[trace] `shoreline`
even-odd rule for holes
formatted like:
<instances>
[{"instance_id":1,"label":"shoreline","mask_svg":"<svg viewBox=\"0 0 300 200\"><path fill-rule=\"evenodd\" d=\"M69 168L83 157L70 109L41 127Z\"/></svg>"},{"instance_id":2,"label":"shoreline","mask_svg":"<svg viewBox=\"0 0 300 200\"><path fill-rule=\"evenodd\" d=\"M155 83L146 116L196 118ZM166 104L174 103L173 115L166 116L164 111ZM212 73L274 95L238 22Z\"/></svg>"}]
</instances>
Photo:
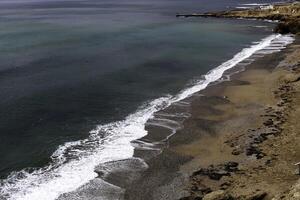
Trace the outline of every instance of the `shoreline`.
<instances>
[{"instance_id":1,"label":"shoreline","mask_svg":"<svg viewBox=\"0 0 300 200\"><path fill-rule=\"evenodd\" d=\"M239 87L245 87L254 85L248 80L244 80L243 75L251 73L250 77L259 76L258 80L269 76L271 72L284 58L289 51L291 46L299 42L299 37L295 42L279 52L270 48L271 54L266 53L264 48L251 56L231 69L227 70L222 76L225 80L213 82L203 90L189 97L172 104L168 107L154 113L154 118L149 119L146 124L147 135L131 142L134 148L134 156L127 159L109 162L100 165L94 170L99 176L73 192L61 195L58 199L65 200L77 198L92 199L96 196L111 199L142 200L177 199L200 199L205 195L223 189L225 185L234 185L229 181L222 181L227 177L233 177L233 172L240 172L241 158L235 159L242 155L252 158L263 155L260 149L254 149L256 144L244 145L244 152L234 156L230 141L235 141L229 136L239 135L239 131L259 128L263 121L260 116L264 114L264 107L259 103L274 102L270 100L269 95L267 97L254 89L252 92L261 98L252 98L252 102L244 105L243 101L247 100L247 92L243 88L235 90ZM277 49L281 42L275 40L274 44ZM250 156L245 153L248 149L252 152ZM237 98L240 102L233 102L233 98ZM227 76L232 77L226 81ZM263 84L258 87L263 89ZM259 133L254 138L260 137ZM226 171L229 166L230 172ZM240 98L244 98L242 102Z\"/></svg>"},{"instance_id":2,"label":"shoreline","mask_svg":"<svg viewBox=\"0 0 300 200\"><path fill-rule=\"evenodd\" d=\"M189 195L188 184L189 186L189 178L193 170L181 171L184 165L195 160L196 154L188 155L184 153L174 150L174 146L189 144L196 140L200 140L206 142L215 142L207 135L215 135L215 131L211 130L217 126L213 119L204 119L193 111L200 111L209 118L210 114L221 114L220 110L213 108L218 104L223 104L228 103L228 99L224 96L209 94L213 91L218 93L222 91L224 87L233 84L231 83L244 85L245 81L236 80L233 77L230 81L226 80L228 76L237 77L240 71L244 71L245 65L247 65L255 60L264 62L265 58L274 55L269 52L277 52L277 49L287 45L289 36L283 36L278 40L274 40L275 49L267 42L267 48L256 49L254 54L241 62L225 72L222 76L223 81L218 80L212 83L206 88L189 97L172 104L168 107L164 109L154 113L154 118L149 119L146 124L147 135L142 138L131 142L134 149L134 157L121 160L113 161L98 165L95 170L98 176L73 192L63 194L59 196L58 200L64 200L78 198L78 194L81 198L88 199L92 199L96 196L111 199L178 199ZM196 123L191 123L191 119L198 118ZM281 55L282 52L273 54ZM201 131L196 131L198 127ZM184 131L188 131L188 136ZM196 152L194 150L186 152ZM195 108L194 104L198 105ZM242 54L246 52L241 51ZM278 60L277 56L274 57ZM257 51L258 49L262 52Z\"/></svg>"},{"instance_id":3,"label":"shoreline","mask_svg":"<svg viewBox=\"0 0 300 200\"><path fill-rule=\"evenodd\" d=\"M60 146L53 155L57 165L43 168L31 174L24 171L8 178L16 178L18 186L26 185L28 190L16 190L9 180L4 183L12 193L11 198L26 199L37 198L42 193L47 194L48 198L69 199L103 199L168 199L211 199L217 197L221 199L241 199L246 198L266 199L280 191L281 199L288 195L294 196L298 191L297 184L290 190L291 183L296 182L295 174L291 173L295 167L291 166L286 167L286 163L298 160L298 151L296 143L292 153L286 147L284 157L274 151L274 146L279 138L284 136L283 132L295 128L288 123L297 123L288 116L291 112L297 121L297 115L291 111L296 104L295 96L300 78L297 73L299 53L290 53L300 44L298 36L296 42L281 52L269 54L262 51L281 51L286 45L274 42L273 46L268 45L268 41L264 42L265 48L260 49L246 48L229 60L206 74L204 82L190 87L173 97L164 97L151 101L150 105L139 110L122 121L103 126L98 126L87 139L66 143L68 146ZM282 169L286 172L284 177L276 177L277 183L271 180L261 185L256 183L264 177ZM73 153L77 156L84 144L88 153L81 154L83 159L74 159L63 167L59 163L65 163L64 154ZM114 146L102 153L100 148L95 148L99 141L108 144L112 141ZM112 138L102 141L99 135L101 131L111 133ZM59 177L66 180L76 180L72 183L67 181L57 187ZM273 183L272 189L264 191L259 190L268 186L269 182ZM291 137L282 138L286 144L294 142ZM289 63L287 58L298 61L293 64ZM45 179L39 182L38 175L42 175ZM287 184L276 185L280 182L284 182L287 176ZM288 151L292 156L284 160ZM30 180L25 180L21 176L28 176ZM61 173L66 168L68 173ZM269 174L262 174L263 169ZM251 189L245 189L252 184ZM259 46L254 43L251 47ZM255 174L261 173L260 178ZM109 156L113 152L115 157ZM135 155L131 158L133 150ZM270 166L272 171L267 171ZM103 161L100 155L105 157ZM0 195L0 199L6 198ZM276 167L279 162L280 168ZM246 174L248 179L244 180ZM262 53L253 53L258 51Z\"/></svg>"},{"instance_id":4,"label":"shoreline","mask_svg":"<svg viewBox=\"0 0 300 200\"><path fill-rule=\"evenodd\" d=\"M76 179L76 183L80 186L73 190L74 185L65 185L60 188L58 199L71 199L79 193L83 194L85 199L93 191L97 191L95 196L107 196L113 199L121 198L125 188L133 182L145 169L145 163L138 159L125 157L115 154L118 156L117 161L106 162L105 164L100 164L94 171L95 161L92 157L85 157L86 159L77 163L73 169L72 173L65 173L63 178L70 176L78 177L78 174L80 173L79 179ZM125 120L127 124L119 128L120 132L123 133L126 140L133 140L132 145L128 144L129 148L135 148L135 157L142 157L147 162L162 151L168 147L169 140L167 139L173 134L171 132L177 129L177 125L179 129L181 125L179 122L189 117L190 112L185 109L189 107L190 103L185 100L181 100L161 112L168 110L172 113L173 112L183 114L179 116L171 116L176 120L171 120L165 121L167 129L156 128L147 126L147 130L152 133L155 132L155 134L149 134L141 140L130 139L130 135L127 134L126 130L131 130L125 126L132 122L130 125L136 126L136 122L141 123L140 119L144 120L149 114L144 112L145 111L161 110L154 106L161 106L152 104L144 110L141 111L133 120L131 115ZM232 59L224 63L218 67L212 70L212 74L209 73L205 76L217 76L217 78L212 77L208 77L208 82L219 79L218 73L224 73L219 67L227 69L233 67L237 63L245 59L249 61L247 56L249 52L244 52L244 49ZM51 198L58 193L50 188L56 188L55 181L58 181L54 179L42 185L41 190L35 190L34 186L31 193L26 193L22 196L16 198L25 198L30 199L32 195L39 195L40 192L48 192L48 197ZM274 35L267 40L263 40L257 45L269 46L269 40L274 39ZM187 90L183 90L183 96L193 93L196 90L188 91L189 87ZM249 53L257 51L251 47L258 47L255 42L250 48L244 48L251 51ZM86 170L80 167L88 166L89 173L87 177L83 172ZM138 133L141 138L144 134L145 136L143 127ZM60 193L66 186L69 192L65 193ZM154 115L162 115L163 113L156 111ZM128 175L135 176L132 180ZM95 159L102 159L98 155ZM120 139L120 144L125 145L122 141ZM183 160L192 159L183 157ZM104 178L104 181L96 177ZM56 176L57 180L62 177ZM83 141L88 143L89 139ZM103 171L108 171L109 173L103 173ZM196 95L187 99L196 97ZM73 167L71 164L67 167ZM184 99L181 95L179 98ZM148 126L151 122L147 122ZM104 165L104 169L100 167ZM77 169L79 173L75 173ZM24 194L16 194L20 196ZM121 181L118 179L125 179ZM258 49L264 49L260 47ZM114 169L109 169L111 167Z\"/></svg>"},{"instance_id":5,"label":"shoreline","mask_svg":"<svg viewBox=\"0 0 300 200\"><path fill-rule=\"evenodd\" d=\"M293 164L297 162L296 158L300 158L296 151L292 157L288 157L290 165L284 165L283 155L275 155L273 146L269 147L271 142L280 142L280 140L292 142L288 135L283 134L285 125L289 122L287 114L292 112L290 105L295 98L293 93L282 93L287 88L286 78L298 77L297 71L290 71L289 66L283 64L292 50L299 48L299 36L295 42L282 52L270 54L258 59L248 66L246 70L232 76L230 81L210 86L196 95L184 100L189 103L190 118L186 119L183 124L183 128L170 138L167 145L159 155L144 157L149 166L147 170L139 173L139 178L132 181L130 186L126 186L125 199L180 199L185 200L202 198L206 195L214 195L226 198L241 199L270 199L285 194L297 181L299 177L293 172L297 169ZM276 177L276 182L264 179L271 175ZM134 156L139 157L146 153L136 150ZM151 134L158 130L150 130L146 140L150 140ZM280 170L286 171L285 176L278 174ZM260 189L268 187L267 191ZM297 144L293 147L297 149ZM281 148L276 148L280 152ZM276 167L278 162L280 166Z\"/></svg>"}]
</instances>

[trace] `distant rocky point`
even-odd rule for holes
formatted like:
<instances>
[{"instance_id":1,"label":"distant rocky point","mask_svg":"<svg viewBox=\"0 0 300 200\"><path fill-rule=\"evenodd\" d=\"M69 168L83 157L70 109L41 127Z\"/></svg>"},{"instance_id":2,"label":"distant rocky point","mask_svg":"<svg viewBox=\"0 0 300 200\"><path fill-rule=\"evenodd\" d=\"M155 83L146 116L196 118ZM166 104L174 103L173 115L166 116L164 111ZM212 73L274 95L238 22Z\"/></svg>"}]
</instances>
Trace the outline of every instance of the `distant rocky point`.
<instances>
[{"instance_id":1,"label":"distant rocky point","mask_svg":"<svg viewBox=\"0 0 300 200\"><path fill-rule=\"evenodd\" d=\"M270 20L279 22L274 31L278 33L285 34L289 33L296 34L300 34L300 1L289 3L284 3L271 5L261 6L245 9L238 9L227 11L215 12L187 14L177 14L176 17L208 17L229 18L240 18L251 19Z\"/></svg>"}]
</instances>

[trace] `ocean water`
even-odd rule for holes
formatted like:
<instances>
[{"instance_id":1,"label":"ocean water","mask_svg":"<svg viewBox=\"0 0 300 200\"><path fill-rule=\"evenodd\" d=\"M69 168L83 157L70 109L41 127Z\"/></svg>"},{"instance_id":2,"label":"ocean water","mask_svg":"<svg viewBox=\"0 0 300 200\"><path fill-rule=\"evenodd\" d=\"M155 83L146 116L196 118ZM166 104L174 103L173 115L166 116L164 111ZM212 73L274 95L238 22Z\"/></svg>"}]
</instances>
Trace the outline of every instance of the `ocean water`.
<instances>
[{"instance_id":1,"label":"ocean water","mask_svg":"<svg viewBox=\"0 0 300 200\"><path fill-rule=\"evenodd\" d=\"M0 2L0 159L0 199L56 199L60 194L73 191L96 176L92 169L99 163L132 157L133 150L129 142L147 134L143 126L153 113L206 87L208 83L221 77L224 71L247 58L254 53L268 46L276 39L284 42L279 44L287 45L292 39L270 34L274 25L268 22L257 21L189 18L176 18L175 14L181 11L185 13L227 9L255 2L251 1L165 0L158 1L112 0L15 0Z\"/></svg>"}]
</instances>

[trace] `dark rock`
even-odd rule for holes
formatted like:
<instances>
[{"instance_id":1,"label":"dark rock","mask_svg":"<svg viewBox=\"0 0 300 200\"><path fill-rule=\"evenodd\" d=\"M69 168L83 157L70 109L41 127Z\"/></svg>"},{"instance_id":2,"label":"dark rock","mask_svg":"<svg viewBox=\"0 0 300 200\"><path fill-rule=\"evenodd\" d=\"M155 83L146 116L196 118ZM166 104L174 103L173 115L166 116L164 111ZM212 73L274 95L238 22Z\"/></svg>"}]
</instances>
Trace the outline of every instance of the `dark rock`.
<instances>
[{"instance_id":1,"label":"dark rock","mask_svg":"<svg viewBox=\"0 0 300 200\"><path fill-rule=\"evenodd\" d=\"M266 156L266 154L261 152L262 153L257 154L256 157L258 159L260 159Z\"/></svg>"},{"instance_id":2,"label":"dark rock","mask_svg":"<svg viewBox=\"0 0 300 200\"><path fill-rule=\"evenodd\" d=\"M259 144L257 143L261 143L267 139L263 134L259 135L258 137L254 138L253 142Z\"/></svg>"},{"instance_id":3,"label":"dark rock","mask_svg":"<svg viewBox=\"0 0 300 200\"><path fill-rule=\"evenodd\" d=\"M215 180L219 180L224 176L230 176L230 173L224 170L220 169L215 169L212 167L207 168L209 169L199 169L201 170L197 171L197 174L208 176L210 179Z\"/></svg>"},{"instance_id":4,"label":"dark rock","mask_svg":"<svg viewBox=\"0 0 300 200\"><path fill-rule=\"evenodd\" d=\"M263 123L265 126L269 126L273 125L273 121L274 120L270 119Z\"/></svg>"},{"instance_id":5,"label":"dark rock","mask_svg":"<svg viewBox=\"0 0 300 200\"><path fill-rule=\"evenodd\" d=\"M250 195L247 197L245 198L248 200L262 200L268 195L266 194L268 193L264 192L260 191L262 192L258 192L254 194Z\"/></svg>"},{"instance_id":6,"label":"dark rock","mask_svg":"<svg viewBox=\"0 0 300 200\"><path fill-rule=\"evenodd\" d=\"M253 146L249 146L246 150L246 154L247 156L251 156L251 155L260 153L260 150L257 148Z\"/></svg>"},{"instance_id":7,"label":"dark rock","mask_svg":"<svg viewBox=\"0 0 300 200\"><path fill-rule=\"evenodd\" d=\"M291 33L296 34L300 32L300 24L299 20L290 20L292 21L283 22L279 23L275 28L274 31L278 33L284 34Z\"/></svg>"},{"instance_id":8,"label":"dark rock","mask_svg":"<svg viewBox=\"0 0 300 200\"><path fill-rule=\"evenodd\" d=\"M234 172L238 170L238 167L239 163L230 161L230 162L225 163L224 166L225 166L225 170L229 172Z\"/></svg>"},{"instance_id":9,"label":"dark rock","mask_svg":"<svg viewBox=\"0 0 300 200\"><path fill-rule=\"evenodd\" d=\"M195 199L199 200L197 198L199 197L188 196L187 197L183 197L178 200L197 200ZM202 197L199 199L202 200Z\"/></svg>"},{"instance_id":10,"label":"dark rock","mask_svg":"<svg viewBox=\"0 0 300 200\"><path fill-rule=\"evenodd\" d=\"M265 164L268 165L270 165L272 161L273 160L269 159L267 160L266 160Z\"/></svg>"},{"instance_id":11,"label":"dark rock","mask_svg":"<svg viewBox=\"0 0 300 200\"><path fill-rule=\"evenodd\" d=\"M211 179L215 180L219 180L224 176L230 176L230 173L222 170L218 170L220 171L213 172L208 175L210 178Z\"/></svg>"},{"instance_id":12,"label":"dark rock","mask_svg":"<svg viewBox=\"0 0 300 200\"><path fill-rule=\"evenodd\" d=\"M207 168L202 168L199 170L195 172L194 172L192 176L202 175L203 176L208 176L210 179L215 180L219 180L224 176L228 176L232 175L229 173L232 172L238 171L238 163L236 162L227 162L227 163L215 166L211 165Z\"/></svg>"},{"instance_id":13,"label":"dark rock","mask_svg":"<svg viewBox=\"0 0 300 200\"><path fill-rule=\"evenodd\" d=\"M235 155L239 155L244 152L243 151L241 148L235 148L234 150L233 148L232 154Z\"/></svg>"},{"instance_id":14,"label":"dark rock","mask_svg":"<svg viewBox=\"0 0 300 200\"><path fill-rule=\"evenodd\" d=\"M254 146L254 144L252 144L247 148L246 149L246 155L248 156L255 155L257 159L259 159L263 158L266 154L265 154L262 152L261 151L257 146Z\"/></svg>"}]
</instances>

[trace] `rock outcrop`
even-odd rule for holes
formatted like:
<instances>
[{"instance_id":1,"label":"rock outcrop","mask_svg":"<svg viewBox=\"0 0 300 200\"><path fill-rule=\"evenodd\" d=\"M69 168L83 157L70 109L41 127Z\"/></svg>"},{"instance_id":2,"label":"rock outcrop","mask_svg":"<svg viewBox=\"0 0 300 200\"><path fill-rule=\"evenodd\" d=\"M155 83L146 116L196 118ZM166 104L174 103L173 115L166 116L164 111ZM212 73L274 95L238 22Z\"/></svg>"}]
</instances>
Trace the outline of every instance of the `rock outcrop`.
<instances>
[{"instance_id":1,"label":"rock outcrop","mask_svg":"<svg viewBox=\"0 0 300 200\"><path fill-rule=\"evenodd\" d=\"M251 19L270 20L279 22L274 31L280 33L284 34L288 33L299 34L300 32L300 2L295 2L293 3L289 3L273 5L264 7L260 7L245 9L241 9L226 11L216 12L212 12L200 14L177 14L177 17L207 17L230 18L240 18Z\"/></svg>"}]
</instances>

